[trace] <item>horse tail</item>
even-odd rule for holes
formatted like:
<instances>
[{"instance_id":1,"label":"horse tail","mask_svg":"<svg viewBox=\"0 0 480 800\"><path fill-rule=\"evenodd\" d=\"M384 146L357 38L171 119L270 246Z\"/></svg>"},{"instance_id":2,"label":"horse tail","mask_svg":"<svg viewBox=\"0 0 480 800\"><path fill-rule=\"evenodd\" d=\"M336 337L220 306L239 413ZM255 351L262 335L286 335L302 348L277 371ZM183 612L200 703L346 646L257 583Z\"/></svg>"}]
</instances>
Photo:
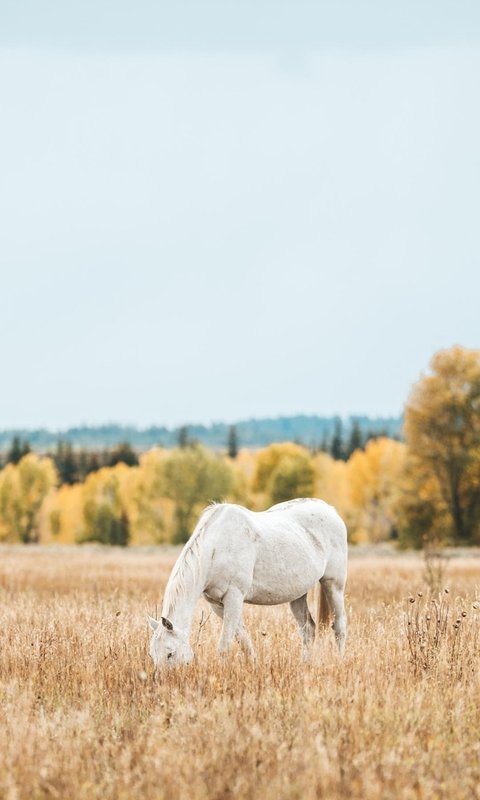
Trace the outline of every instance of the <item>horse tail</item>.
<instances>
[{"instance_id":1,"label":"horse tail","mask_svg":"<svg viewBox=\"0 0 480 800\"><path fill-rule=\"evenodd\" d=\"M317 608L317 626L319 629L327 627L329 625L331 613L326 591L321 581L320 580L319 585Z\"/></svg>"}]
</instances>

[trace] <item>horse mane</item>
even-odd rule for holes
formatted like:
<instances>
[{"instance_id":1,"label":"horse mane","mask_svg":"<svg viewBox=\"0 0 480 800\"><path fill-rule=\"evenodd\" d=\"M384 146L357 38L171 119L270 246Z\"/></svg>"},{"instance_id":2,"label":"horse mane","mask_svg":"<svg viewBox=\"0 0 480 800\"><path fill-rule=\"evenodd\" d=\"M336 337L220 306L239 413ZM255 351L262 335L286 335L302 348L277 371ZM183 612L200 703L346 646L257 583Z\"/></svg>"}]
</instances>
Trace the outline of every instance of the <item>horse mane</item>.
<instances>
[{"instance_id":1,"label":"horse mane","mask_svg":"<svg viewBox=\"0 0 480 800\"><path fill-rule=\"evenodd\" d=\"M190 586L196 583L200 576L201 569L200 548L202 538L208 524L222 504L212 503L203 511L191 537L185 545L176 562L169 578L165 591L162 609L162 615L167 616L177 608L179 601L185 597Z\"/></svg>"}]
</instances>

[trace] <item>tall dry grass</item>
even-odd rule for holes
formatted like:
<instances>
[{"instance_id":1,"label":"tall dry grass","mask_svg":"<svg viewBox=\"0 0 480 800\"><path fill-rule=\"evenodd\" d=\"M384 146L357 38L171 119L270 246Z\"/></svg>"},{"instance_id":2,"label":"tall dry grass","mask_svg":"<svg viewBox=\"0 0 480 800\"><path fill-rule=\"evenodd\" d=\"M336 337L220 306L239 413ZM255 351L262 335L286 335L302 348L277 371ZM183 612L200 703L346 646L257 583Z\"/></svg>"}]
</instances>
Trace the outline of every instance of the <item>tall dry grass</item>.
<instances>
[{"instance_id":1,"label":"tall dry grass","mask_svg":"<svg viewBox=\"0 0 480 800\"><path fill-rule=\"evenodd\" d=\"M466 557L450 562L445 577L448 594L442 590L434 605L421 557L372 557L351 559L347 603L350 627L346 658L339 662L330 634L319 642L311 665L301 662L300 641L288 608L246 608L246 619L259 653L255 664L246 663L238 650L221 662L215 652L219 623L200 603L193 633L197 658L193 665L172 671L161 681L154 682L147 652L148 633L144 612L154 612L175 557L174 552L11 548L0 549L0 797L9 800L54 798L89 799L260 798L264 800L287 798L480 798L480 608L480 560Z\"/></svg>"}]
</instances>

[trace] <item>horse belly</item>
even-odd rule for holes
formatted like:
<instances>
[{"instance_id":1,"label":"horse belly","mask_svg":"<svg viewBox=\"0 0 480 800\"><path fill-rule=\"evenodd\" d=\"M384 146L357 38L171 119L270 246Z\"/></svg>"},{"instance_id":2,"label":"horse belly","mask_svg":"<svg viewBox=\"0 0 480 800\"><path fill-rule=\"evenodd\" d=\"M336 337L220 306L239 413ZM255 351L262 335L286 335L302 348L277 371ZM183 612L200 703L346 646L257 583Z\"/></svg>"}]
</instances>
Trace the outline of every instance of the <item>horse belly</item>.
<instances>
[{"instance_id":1,"label":"horse belly","mask_svg":"<svg viewBox=\"0 0 480 800\"><path fill-rule=\"evenodd\" d=\"M301 546L284 541L276 541L275 545L267 543L260 544L254 569L252 584L245 598L245 602L253 604L266 605L272 605L286 603L303 596L323 576L326 560L320 554L307 545Z\"/></svg>"}]
</instances>

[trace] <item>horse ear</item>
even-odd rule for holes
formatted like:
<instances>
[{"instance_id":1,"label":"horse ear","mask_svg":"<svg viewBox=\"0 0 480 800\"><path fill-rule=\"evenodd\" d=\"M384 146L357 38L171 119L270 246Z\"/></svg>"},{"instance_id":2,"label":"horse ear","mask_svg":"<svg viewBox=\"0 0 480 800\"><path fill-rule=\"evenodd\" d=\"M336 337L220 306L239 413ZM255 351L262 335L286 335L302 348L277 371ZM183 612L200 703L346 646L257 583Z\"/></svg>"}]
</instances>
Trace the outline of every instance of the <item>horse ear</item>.
<instances>
[{"instance_id":1,"label":"horse ear","mask_svg":"<svg viewBox=\"0 0 480 800\"><path fill-rule=\"evenodd\" d=\"M169 620L164 617L162 617L161 620L163 625L167 630L172 631L173 629L173 625Z\"/></svg>"},{"instance_id":2,"label":"horse ear","mask_svg":"<svg viewBox=\"0 0 480 800\"><path fill-rule=\"evenodd\" d=\"M159 624L159 622L153 618L151 616L147 615L147 619L149 624L153 631L154 631L158 628Z\"/></svg>"}]
</instances>

